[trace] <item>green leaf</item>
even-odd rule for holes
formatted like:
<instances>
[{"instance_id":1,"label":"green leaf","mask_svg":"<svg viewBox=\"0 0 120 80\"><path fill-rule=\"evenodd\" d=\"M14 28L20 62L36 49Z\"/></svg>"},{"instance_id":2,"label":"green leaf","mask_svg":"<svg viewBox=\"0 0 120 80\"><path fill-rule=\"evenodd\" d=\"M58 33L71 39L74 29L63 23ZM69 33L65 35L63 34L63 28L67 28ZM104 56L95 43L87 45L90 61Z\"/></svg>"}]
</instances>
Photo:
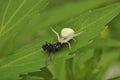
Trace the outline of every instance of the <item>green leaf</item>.
<instances>
[{"instance_id":1,"label":"green leaf","mask_svg":"<svg viewBox=\"0 0 120 80\"><path fill-rule=\"evenodd\" d=\"M21 76L21 79L19 80L54 80L52 79L53 77L50 71L45 67L40 69L42 70L41 71L31 72L27 74L23 74L19 76Z\"/></svg>"},{"instance_id":2,"label":"green leaf","mask_svg":"<svg viewBox=\"0 0 120 80\"><path fill-rule=\"evenodd\" d=\"M40 13L41 9L41 5L42 7L46 2L46 0L42 2L43 3L39 5L34 5L35 1L34 2L28 1L30 2L18 0L16 1L9 0L5 1L1 1L1 3L5 3L0 5L1 6L0 9L1 10L0 14L0 22L1 32L0 36L2 36L0 39L0 52L1 52L5 55L1 55L0 57L3 57L11 53L6 53L5 49L10 49L6 46L12 45L9 42L9 40L14 40L11 38L15 36L13 35L16 35L15 40L12 46L15 48L10 51L18 49L22 47L26 44L30 44L28 43L35 38L39 38L37 37L42 36L43 38L42 34L45 34L43 30L42 32L41 29L47 29L44 27L47 27L53 25L70 18L75 16L82 12L83 12L89 9L95 8L99 6L104 3L107 3L108 1L100 0L96 1L89 1L74 3L69 3L62 6L58 7L46 12L47 14L44 15L44 13L42 14ZM64 12L66 13L63 15L60 14ZM6 33L6 30L7 32L9 28L10 29L9 32ZM33 5L36 7L32 10L33 6ZM30 10L32 11L29 13L26 12L30 11ZM13 28L11 30L11 27L15 27ZM109 1L113 1L114 0L109 0ZM3 36L2 35L5 33L5 35ZM71 9L73 10L71 13ZM31 10L30 8L31 7L32 7ZM27 9L28 7L29 9ZM21 20L20 22L20 18ZM21 4L22 3L24 4ZM7 24L9 25L6 25ZM10 33L12 34L9 34Z\"/></svg>"},{"instance_id":3,"label":"green leaf","mask_svg":"<svg viewBox=\"0 0 120 80\"><path fill-rule=\"evenodd\" d=\"M69 61L69 63L66 68L70 68L67 71L69 75L68 78L68 80L109 80L107 79L105 78L107 77L109 77L110 78L114 76L114 77L117 76L119 76L119 72L118 70L115 74L115 76L114 74L115 71L111 69L107 69L111 66L109 65L113 65L111 64L115 65L112 63L116 63L116 62L119 58L120 56L119 52L120 50L118 49L109 50L108 48L108 50L100 48L99 50L99 48L97 49L85 47L83 48L82 48L76 53L79 53L75 56L77 57L74 57L72 61ZM113 73L108 73L111 72L107 70L112 70L113 72ZM119 71L119 69L119 63L117 63L118 65L117 66ZM105 74L106 74L106 77L104 78ZM106 71L108 71L107 74L106 73ZM115 68L114 68L115 70L117 69ZM111 74L111 76L109 75Z\"/></svg>"},{"instance_id":4,"label":"green leaf","mask_svg":"<svg viewBox=\"0 0 120 80\"><path fill-rule=\"evenodd\" d=\"M71 76L72 77L75 79L70 79L71 80L89 80L87 79L93 80L89 77L93 75L91 72L91 70L92 72L94 67L92 66L95 66L95 62L97 61L94 56L94 49L93 48L89 48L83 47L85 48L81 48L77 53L79 54L75 55L77 56L73 58L73 64L71 61L72 66L72 70L73 74L75 77ZM98 58L97 56L96 58ZM69 80L69 76L68 78ZM69 68L69 65L68 66ZM92 75L89 75L90 74Z\"/></svg>"},{"instance_id":5,"label":"green leaf","mask_svg":"<svg viewBox=\"0 0 120 80\"><path fill-rule=\"evenodd\" d=\"M105 0L98 0L96 1L88 1L82 2L68 3L64 5L58 7L54 7L54 8L47 11L45 9L43 13L39 14L38 10L37 13L38 11L37 16L35 13L35 15L33 14L29 16L30 21L29 19L24 25L25 27L19 32L20 33L16 35L19 37L16 37L16 39L15 48L18 49L26 44L29 44L29 41L31 44L31 40L32 40L41 36L42 36L43 39L43 33L45 37L45 35L49 35L48 34L44 34L46 33L42 30L41 32L41 29L45 29L49 27L47 26L52 26L61 22L66 21L64 20L69 20L70 18L80 14L81 13L90 9L96 8L97 7L104 3L109 2ZM51 4L50 3L49 1L49 4L50 5L53 5ZM64 15L62 15L60 14L64 13Z\"/></svg>"},{"instance_id":6,"label":"green leaf","mask_svg":"<svg viewBox=\"0 0 120 80\"><path fill-rule=\"evenodd\" d=\"M98 64L96 68L97 69L98 69L99 74L97 76L97 80L102 79L102 75L103 77L104 75L109 67L111 67L109 66L113 64L111 63L113 63L119 59L120 55L119 53L120 51L119 49L115 49L111 50L113 49L107 49L109 50L104 50L103 52L103 56L102 54L101 59Z\"/></svg>"},{"instance_id":7,"label":"green leaf","mask_svg":"<svg viewBox=\"0 0 120 80\"><path fill-rule=\"evenodd\" d=\"M110 80L120 80L120 76L117 77L109 79Z\"/></svg>"},{"instance_id":8,"label":"green leaf","mask_svg":"<svg viewBox=\"0 0 120 80\"><path fill-rule=\"evenodd\" d=\"M88 46L90 47L92 47L97 48L95 47L101 48L114 47L120 47L120 41L118 40L113 39L109 38L96 38L92 44L90 45Z\"/></svg>"},{"instance_id":9,"label":"green leaf","mask_svg":"<svg viewBox=\"0 0 120 80\"><path fill-rule=\"evenodd\" d=\"M16 35L20 34L26 25L28 25L29 20L30 22L31 16L38 15L40 15L40 11L46 6L47 0L34 0L36 1L32 0L18 0L16 1L12 0L6 0L8 1L3 1L1 2L6 3L0 6L4 9L3 12L0 13L3 15L0 15L1 19L0 22L1 20L0 24L1 22L0 27L1 25L0 30L0 52L3 53L2 51L1 51L4 45L6 45L7 42L12 39L13 36ZM6 46L4 48L8 49L6 47ZM8 45L10 45L9 43Z\"/></svg>"},{"instance_id":10,"label":"green leaf","mask_svg":"<svg viewBox=\"0 0 120 80\"><path fill-rule=\"evenodd\" d=\"M119 25L120 27L120 13L116 18L111 21L109 25L110 27L110 31L112 38L119 40L120 40L119 34L120 36L120 30L119 32L120 28Z\"/></svg>"},{"instance_id":11,"label":"green leaf","mask_svg":"<svg viewBox=\"0 0 120 80\"><path fill-rule=\"evenodd\" d=\"M79 36L76 37L76 42L71 42L72 49L69 50L67 45L62 49L60 49L62 50L56 53L59 53L55 55L52 63L56 65L60 65L57 61L61 60L59 59L65 60L69 58L74 56L74 53L73 55L69 55L69 53L73 53L74 52L78 49L87 45L91 42L88 42L95 37L97 35L104 29L106 24L108 23L116 16L120 13L120 3L116 4L115 4L102 8L91 11L86 12L81 14L75 18L71 18L73 19L66 22L59 27L54 28L58 31L59 31L64 27L70 27L74 29L77 32L83 31L83 33ZM17 50L13 53L17 53L12 55L11 55L5 58L0 59L0 78L3 80L16 80L20 74L21 74L34 71L39 70L39 68L41 68L45 66L45 61L47 57L47 56L43 50L42 50L40 46L41 46L45 43L46 39L48 42L54 41L56 40L54 34L49 34L51 33L49 28L48 28L43 31L47 34L49 35L43 35L43 37L47 37L42 39L41 40L42 36L40 36L40 38L36 40L24 47L19 50ZM13 32L10 34L13 34L15 32L10 30L14 28L15 27L11 27L2 32L3 34L2 33L1 37L5 34L11 35L7 33L10 31ZM21 19L17 20L23 22L26 20L21 21ZM12 21L11 23L8 25L12 25ZM24 25L18 25L19 27ZM0 40L3 42L4 42L4 40ZM15 30L16 32L19 28L16 30ZM7 37L6 39L8 39ZM6 74L7 72L7 76ZM17 22L16 23L17 25Z\"/></svg>"}]
</instances>

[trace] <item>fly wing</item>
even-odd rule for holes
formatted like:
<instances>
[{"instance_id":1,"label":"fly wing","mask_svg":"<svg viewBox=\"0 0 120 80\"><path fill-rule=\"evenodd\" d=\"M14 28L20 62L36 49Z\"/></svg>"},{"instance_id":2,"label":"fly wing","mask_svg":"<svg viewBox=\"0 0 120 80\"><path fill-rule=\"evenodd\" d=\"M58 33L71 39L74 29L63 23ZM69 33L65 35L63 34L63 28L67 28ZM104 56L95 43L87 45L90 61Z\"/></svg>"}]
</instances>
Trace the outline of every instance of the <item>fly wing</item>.
<instances>
[{"instance_id":1,"label":"fly wing","mask_svg":"<svg viewBox=\"0 0 120 80\"><path fill-rule=\"evenodd\" d=\"M53 53L49 53L48 57L46 61L46 66L48 66L52 60L54 55Z\"/></svg>"}]
</instances>

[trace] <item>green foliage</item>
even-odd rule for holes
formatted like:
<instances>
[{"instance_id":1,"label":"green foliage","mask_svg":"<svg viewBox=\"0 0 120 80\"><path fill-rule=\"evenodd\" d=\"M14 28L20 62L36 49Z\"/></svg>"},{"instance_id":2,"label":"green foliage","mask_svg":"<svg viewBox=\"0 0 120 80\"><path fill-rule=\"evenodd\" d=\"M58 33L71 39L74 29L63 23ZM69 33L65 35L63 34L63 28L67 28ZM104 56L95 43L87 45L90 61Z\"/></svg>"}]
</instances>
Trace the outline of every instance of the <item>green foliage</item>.
<instances>
[{"instance_id":1,"label":"green foliage","mask_svg":"<svg viewBox=\"0 0 120 80\"><path fill-rule=\"evenodd\" d=\"M104 76L109 68L114 62L119 61L120 53L119 55L120 50L119 49L120 45L119 36L119 28L120 24L119 23L120 19L119 15L120 11L120 3L115 3L115 0L100 0L80 1L72 3L66 3L61 6L57 6L56 8L49 8L50 4L48 0L1 0L0 3L0 79L3 80L19 80L17 79L24 80L66 80L105 80ZM65 27L69 27L75 30L75 33L82 32L82 35L75 37L76 41L70 41L72 49L68 49L68 45L67 44L59 51L55 53L53 60L48 67L45 66L45 62L47 58L47 53L42 50L41 46L46 42L53 42L53 43L57 41L56 37L50 29L51 26L60 33L60 30ZM115 78L111 78L110 80L118 79L119 77L115 76ZM108 27L105 26L108 25Z\"/></svg>"}]
</instances>

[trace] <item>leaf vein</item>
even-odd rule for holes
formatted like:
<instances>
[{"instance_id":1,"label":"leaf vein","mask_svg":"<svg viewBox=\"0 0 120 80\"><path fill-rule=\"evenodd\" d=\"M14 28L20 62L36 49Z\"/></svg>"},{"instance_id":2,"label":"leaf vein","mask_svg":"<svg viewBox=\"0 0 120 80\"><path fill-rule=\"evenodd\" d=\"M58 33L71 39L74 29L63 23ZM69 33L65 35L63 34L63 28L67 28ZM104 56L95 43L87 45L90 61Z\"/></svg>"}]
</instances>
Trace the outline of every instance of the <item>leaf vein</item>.
<instances>
[{"instance_id":1,"label":"leaf vein","mask_svg":"<svg viewBox=\"0 0 120 80\"><path fill-rule=\"evenodd\" d=\"M3 27L1 31L2 34L3 31L6 27L12 20L19 11L23 6L24 5L26 0L24 0L18 7L13 14L8 21Z\"/></svg>"},{"instance_id":2,"label":"leaf vein","mask_svg":"<svg viewBox=\"0 0 120 80\"><path fill-rule=\"evenodd\" d=\"M10 7L11 0L9 0L8 4L4 12L2 20L0 33L0 35L3 29L2 26L4 25L4 21L7 13L8 11L9 5Z\"/></svg>"},{"instance_id":3,"label":"leaf vein","mask_svg":"<svg viewBox=\"0 0 120 80\"><path fill-rule=\"evenodd\" d=\"M41 0L39 2L38 1L36 5L35 3L35 7L34 5L25 15L22 16L24 17L22 17L12 26L1 35L2 37L4 35L14 28L15 28L16 25L21 21L33 10L41 1Z\"/></svg>"}]
</instances>

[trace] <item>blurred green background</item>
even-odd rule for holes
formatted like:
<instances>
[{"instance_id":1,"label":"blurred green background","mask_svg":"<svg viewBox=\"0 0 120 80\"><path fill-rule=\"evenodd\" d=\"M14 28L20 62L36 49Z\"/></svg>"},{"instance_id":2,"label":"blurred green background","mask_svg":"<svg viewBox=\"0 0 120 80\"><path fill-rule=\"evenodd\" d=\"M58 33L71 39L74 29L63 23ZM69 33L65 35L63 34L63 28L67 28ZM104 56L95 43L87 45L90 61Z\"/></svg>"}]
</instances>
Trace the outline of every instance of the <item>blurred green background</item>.
<instances>
[{"instance_id":1,"label":"blurred green background","mask_svg":"<svg viewBox=\"0 0 120 80\"><path fill-rule=\"evenodd\" d=\"M0 0L0 80L120 80L120 0L15 0ZM54 54L54 58L49 66L45 66L45 62L48 56L48 53L44 52L41 47L46 42L54 43L58 41L54 33L50 30L50 26L60 33L61 29L65 27L69 27L75 30L76 33L81 31L84 33L80 36L76 37L76 41L70 41L72 48L70 51L67 45L66 45L59 51Z\"/></svg>"}]
</instances>

